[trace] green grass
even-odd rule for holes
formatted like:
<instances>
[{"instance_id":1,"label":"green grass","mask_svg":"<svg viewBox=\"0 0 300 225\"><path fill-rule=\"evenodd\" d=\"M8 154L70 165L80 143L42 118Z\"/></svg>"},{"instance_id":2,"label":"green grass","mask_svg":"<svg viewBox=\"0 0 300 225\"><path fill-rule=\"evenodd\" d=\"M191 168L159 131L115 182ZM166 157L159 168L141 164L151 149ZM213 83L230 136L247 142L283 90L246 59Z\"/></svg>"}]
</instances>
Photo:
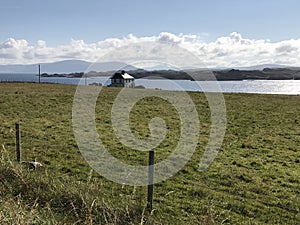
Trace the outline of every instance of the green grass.
<instances>
[{"instance_id":1,"label":"green grass","mask_svg":"<svg viewBox=\"0 0 300 225\"><path fill-rule=\"evenodd\" d=\"M72 103L76 87L67 85L16 83L0 83L0 224L300 224L300 96L263 95L251 94L224 94L227 110L227 130L223 144L217 157L208 169L202 172L198 170L200 160L207 142L210 129L210 112L204 93L189 93L196 105L199 115L201 126L199 143L193 156L186 166L170 179L155 185L154 200L154 210L150 215L145 211L147 187L123 186L110 181L93 171L85 161L77 147L72 128ZM151 118L158 116L164 119L168 128L165 140L156 149L156 162L165 159L175 147L180 135L180 122L175 109L164 100L153 97L142 99L132 110L130 116L132 132L138 137L146 138L149 134L148 124ZM146 152L133 151L120 143L115 136L111 125L110 112L115 97L120 89L103 88L96 109L96 122L100 138L113 155L122 161L135 165L146 165L148 156ZM20 122L22 139L22 161L35 159L45 165L41 170L31 171L15 162L15 122ZM181 97L180 91L171 94ZM150 90L136 90L137 94Z\"/></svg>"}]
</instances>

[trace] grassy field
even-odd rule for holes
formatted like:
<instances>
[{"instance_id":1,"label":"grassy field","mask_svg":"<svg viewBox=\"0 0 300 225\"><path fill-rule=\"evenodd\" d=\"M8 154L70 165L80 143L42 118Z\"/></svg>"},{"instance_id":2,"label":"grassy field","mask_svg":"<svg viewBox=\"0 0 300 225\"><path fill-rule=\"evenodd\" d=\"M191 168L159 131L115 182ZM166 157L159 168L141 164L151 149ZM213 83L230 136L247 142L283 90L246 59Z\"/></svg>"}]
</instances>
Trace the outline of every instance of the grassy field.
<instances>
[{"instance_id":1,"label":"grassy field","mask_svg":"<svg viewBox=\"0 0 300 225\"><path fill-rule=\"evenodd\" d=\"M186 166L170 179L155 185L153 212L149 214L145 209L146 203L147 187L136 187L120 185L110 181L93 171L85 161L78 149L72 129L72 103L76 87L67 85L18 83L0 83L0 224L300 224L300 96L261 95L253 94L225 94L227 113L227 130L223 144L217 157L208 169L202 172L198 170L200 160L207 142L210 129L210 112L204 93L189 93L196 105L201 125L199 143L193 156ZM167 157L176 145L179 138L180 122L175 109L164 100L153 97L144 99L135 106L130 114L131 126L134 134L140 138L149 135L148 123L155 115L164 118L168 127L166 138L156 149L156 162L160 161ZM120 89L103 88L96 110L96 119L99 135L105 145L116 158L133 165L145 165L147 161L147 153L132 151L117 141L111 126L110 111L115 97ZM35 159L44 165L42 169L31 171L15 161L15 122L20 122L22 138L22 160L26 161ZM136 90L137 94L148 90ZM180 92L172 93L180 98Z\"/></svg>"}]
</instances>

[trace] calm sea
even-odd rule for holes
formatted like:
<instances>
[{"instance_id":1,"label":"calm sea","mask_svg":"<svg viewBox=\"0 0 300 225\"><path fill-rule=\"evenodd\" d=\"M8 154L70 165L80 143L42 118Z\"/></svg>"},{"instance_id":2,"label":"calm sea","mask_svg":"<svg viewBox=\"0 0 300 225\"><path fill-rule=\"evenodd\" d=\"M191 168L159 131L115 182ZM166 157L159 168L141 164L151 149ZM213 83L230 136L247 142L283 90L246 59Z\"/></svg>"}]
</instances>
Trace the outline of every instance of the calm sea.
<instances>
[{"instance_id":1,"label":"calm sea","mask_svg":"<svg viewBox=\"0 0 300 225\"><path fill-rule=\"evenodd\" d=\"M300 95L300 80L256 80L234 81L199 81L177 80L161 80L138 79L135 81L136 85L141 85L147 88L155 89L170 90L199 91L213 92L217 90L224 92L231 93L250 93L275 94ZM108 85L110 82L109 77L96 77L84 79L80 82L80 78L51 77L42 77L40 82L46 82L64 84L69 84L78 85L79 82L83 84L100 83L103 85ZM8 81L12 82L16 81L29 82L38 82L38 76L34 74L0 74L0 81Z\"/></svg>"}]
</instances>

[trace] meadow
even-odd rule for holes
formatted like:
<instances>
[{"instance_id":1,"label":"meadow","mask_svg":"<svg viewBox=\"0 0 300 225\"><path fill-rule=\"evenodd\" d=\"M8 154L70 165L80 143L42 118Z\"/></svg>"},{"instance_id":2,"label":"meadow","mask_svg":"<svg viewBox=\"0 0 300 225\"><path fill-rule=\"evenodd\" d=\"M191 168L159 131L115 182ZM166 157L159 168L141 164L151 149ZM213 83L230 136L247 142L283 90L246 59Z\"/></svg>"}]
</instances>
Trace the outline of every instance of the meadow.
<instances>
[{"instance_id":1,"label":"meadow","mask_svg":"<svg viewBox=\"0 0 300 225\"><path fill-rule=\"evenodd\" d=\"M77 146L72 129L72 105L76 86L70 85L26 83L0 83L0 224L300 224L300 96L245 94L224 94L227 113L227 129L223 143L216 158L207 170L199 172L199 163L207 144L211 124L209 106L204 93L189 92L197 108L201 127L199 140L194 154L187 164L173 177L154 186L154 195L153 210L150 214L146 209L147 187L121 185L108 180L93 170L84 159ZM166 158L176 146L180 135L180 120L174 107L164 100L154 97L148 97L137 103L130 114L130 125L135 137L144 138L149 135L148 125L151 118L158 116L164 119L168 128L165 139L156 149L156 163ZM99 136L112 155L125 162L134 165L147 165L148 156L146 152L133 151L119 142L111 125L111 108L120 88L103 88L97 104L95 118ZM15 151L15 122L21 125L22 161L36 160L43 164L43 168L33 171L16 162ZM181 97L181 92L173 92L171 94ZM137 95L141 92L152 90L135 90Z\"/></svg>"}]
</instances>

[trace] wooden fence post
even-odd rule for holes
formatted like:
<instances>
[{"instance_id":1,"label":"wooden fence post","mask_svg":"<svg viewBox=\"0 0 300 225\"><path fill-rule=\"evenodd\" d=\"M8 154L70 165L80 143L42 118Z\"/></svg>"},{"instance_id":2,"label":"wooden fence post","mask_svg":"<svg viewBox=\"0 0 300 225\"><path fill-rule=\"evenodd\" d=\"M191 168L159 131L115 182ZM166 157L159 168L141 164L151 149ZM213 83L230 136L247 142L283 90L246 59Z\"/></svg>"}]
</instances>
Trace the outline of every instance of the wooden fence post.
<instances>
[{"instance_id":1,"label":"wooden fence post","mask_svg":"<svg viewBox=\"0 0 300 225\"><path fill-rule=\"evenodd\" d=\"M39 63L38 67L39 73L39 83L41 83L41 65Z\"/></svg>"},{"instance_id":2,"label":"wooden fence post","mask_svg":"<svg viewBox=\"0 0 300 225\"><path fill-rule=\"evenodd\" d=\"M148 191L147 204L147 208L150 213L152 210L153 197L154 181L154 151L152 150L150 151L149 152L149 159L148 176Z\"/></svg>"},{"instance_id":3,"label":"wooden fence post","mask_svg":"<svg viewBox=\"0 0 300 225\"><path fill-rule=\"evenodd\" d=\"M18 162L21 162L21 141L20 128L20 124L18 123L15 124L16 130L16 157Z\"/></svg>"}]
</instances>

